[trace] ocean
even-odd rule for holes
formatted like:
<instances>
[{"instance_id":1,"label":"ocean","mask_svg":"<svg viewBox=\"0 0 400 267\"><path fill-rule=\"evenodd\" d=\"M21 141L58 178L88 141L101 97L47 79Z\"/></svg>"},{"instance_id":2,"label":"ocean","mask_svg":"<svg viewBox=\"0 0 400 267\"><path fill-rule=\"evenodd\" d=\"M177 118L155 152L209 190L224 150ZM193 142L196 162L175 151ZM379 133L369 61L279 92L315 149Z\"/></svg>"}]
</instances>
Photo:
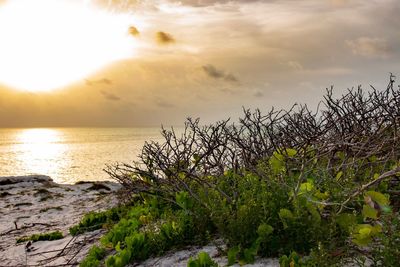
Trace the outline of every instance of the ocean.
<instances>
[{"instance_id":1,"label":"ocean","mask_svg":"<svg viewBox=\"0 0 400 267\"><path fill-rule=\"evenodd\" d=\"M49 175L56 183L75 183L79 181L101 181L110 179L103 170L106 165L118 162L130 163L137 158L145 142L150 140L161 141L160 127L157 128L40 128L18 129L0 129L0 176L21 176L33 174Z\"/></svg>"}]
</instances>

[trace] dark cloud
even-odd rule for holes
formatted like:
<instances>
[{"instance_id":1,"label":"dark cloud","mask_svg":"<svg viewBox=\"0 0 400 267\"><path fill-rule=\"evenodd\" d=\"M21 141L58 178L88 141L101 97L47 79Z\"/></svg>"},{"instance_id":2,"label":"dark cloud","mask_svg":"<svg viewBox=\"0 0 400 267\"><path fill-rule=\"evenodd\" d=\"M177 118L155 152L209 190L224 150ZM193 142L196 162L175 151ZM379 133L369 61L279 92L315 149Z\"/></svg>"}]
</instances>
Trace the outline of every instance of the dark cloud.
<instances>
[{"instance_id":1,"label":"dark cloud","mask_svg":"<svg viewBox=\"0 0 400 267\"><path fill-rule=\"evenodd\" d=\"M129 29L129 34L133 36L138 36L140 33L138 29L134 26L130 26Z\"/></svg>"},{"instance_id":2,"label":"dark cloud","mask_svg":"<svg viewBox=\"0 0 400 267\"><path fill-rule=\"evenodd\" d=\"M167 44L174 43L175 41L174 37L170 34L162 31L160 31L156 33L156 38L158 43L161 44Z\"/></svg>"},{"instance_id":3,"label":"dark cloud","mask_svg":"<svg viewBox=\"0 0 400 267\"><path fill-rule=\"evenodd\" d=\"M101 85L101 84L106 85L111 85L112 83L112 81L106 78L102 78L104 79L95 80L91 80L85 79L86 85L90 86Z\"/></svg>"},{"instance_id":4,"label":"dark cloud","mask_svg":"<svg viewBox=\"0 0 400 267\"><path fill-rule=\"evenodd\" d=\"M264 93L258 90L254 92L253 96L258 98L259 97L263 97L264 95Z\"/></svg>"},{"instance_id":5,"label":"dark cloud","mask_svg":"<svg viewBox=\"0 0 400 267\"><path fill-rule=\"evenodd\" d=\"M203 69L208 75L209 76L213 78L220 79L218 78L222 78L226 75L225 74L223 71L219 70L214 66L210 64L209 64L202 67Z\"/></svg>"},{"instance_id":6,"label":"dark cloud","mask_svg":"<svg viewBox=\"0 0 400 267\"><path fill-rule=\"evenodd\" d=\"M114 101L118 101L122 99L120 97L116 95L102 90L103 91L100 91L103 96L108 100Z\"/></svg>"},{"instance_id":7,"label":"dark cloud","mask_svg":"<svg viewBox=\"0 0 400 267\"><path fill-rule=\"evenodd\" d=\"M231 74L228 74L225 76L225 80L233 82L238 82L238 79L236 78L237 77Z\"/></svg>"},{"instance_id":8,"label":"dark cloud","mask_svg":"<svg viewBox=\"0 0 400 267\"><path fill-rule=\"evenodd\" d=\"M228 73L223 70L218 69L213 65L210 64L202 66L202 68L207 75L215 79L223 79L230 82L238 82L238 81L237 77L230 73Z\"/></svg>"}]
</instances>

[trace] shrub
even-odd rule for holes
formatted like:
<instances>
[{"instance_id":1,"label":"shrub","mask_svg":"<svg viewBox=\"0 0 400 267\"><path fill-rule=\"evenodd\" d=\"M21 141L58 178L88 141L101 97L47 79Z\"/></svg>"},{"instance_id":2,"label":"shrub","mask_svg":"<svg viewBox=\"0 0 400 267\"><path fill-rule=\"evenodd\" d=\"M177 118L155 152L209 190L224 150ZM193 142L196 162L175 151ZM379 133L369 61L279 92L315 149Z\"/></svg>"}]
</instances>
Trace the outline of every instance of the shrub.
<instances>
[{"instance_id":1,"label":"shrub","mask_svg":"<svg viewBox=\"0 0 400 267\"><path fill-rule=\"evenodd\" d=\"M87 256L85 258L80 264L79 266L82 267L96 267L100 266L101 262L100 261L104 258L106 254L106 250L104 248L94 245L89 251Z\"/></svg>"},{"instance_id":2,"label":"shrub","mask_svg":"<svg viewBox=\"0 0 400 267\"><path fill-rule=\"evenodd\" d=\"M85 232L92 231L103 228L108 225L111 225L117 222L124 216L127 211L127 207L122 206L114 208L109 210L100 212L90 212L84 215L84 216L81 220L78 225L72 226L69 230L70 234L74 236Z\"/></svg>"},{"instance_id":3,"label":"shrub","mask_svg":"<svg viewBox=\"0 0 400 267\"><path fill-rule=\"evenodd\" d=\"M297 265L324 266L324 257L330 263L339 265L350 258L350 263L363 259L365 254L378 265L394 265L399 253L398 246L397 225L390 225L388 217L395 223L399 213L391 209L391 203L399 203L400 199L393 193L400 171L399 129L400 107L400 91L394 88L394 76L390 75L389 87L381 91L373 89L366 94L360 88L350 90L340 98L334 98L332 90L328 90L321 104L322 108L314 113L306 105L296 106L289 110L273 110L263 116L259 110L254 111L244 110L244 116L234 125L227 120L201 127L199 120L188 119L183 132L180 136L173 130L162 129L163 142L146 142L139 159L134 165L122 164L107 167L106 172L113 178L122 183L131 197L137 199L139 204L130 208L113 222L119 221L103 239L103 244L114 248L118 252L106 260L106 266L122 266L128 262L141 260L179 246L204 242L212 233L221 236L228 246L228 264L253 262L256 256L282 256L281 265ZM78 232L86 227L102 227L109 217L104 214L91 214L73 232ZM363 251L365 246L371 247L371 251Z\"/></svg>"}]
</instances>

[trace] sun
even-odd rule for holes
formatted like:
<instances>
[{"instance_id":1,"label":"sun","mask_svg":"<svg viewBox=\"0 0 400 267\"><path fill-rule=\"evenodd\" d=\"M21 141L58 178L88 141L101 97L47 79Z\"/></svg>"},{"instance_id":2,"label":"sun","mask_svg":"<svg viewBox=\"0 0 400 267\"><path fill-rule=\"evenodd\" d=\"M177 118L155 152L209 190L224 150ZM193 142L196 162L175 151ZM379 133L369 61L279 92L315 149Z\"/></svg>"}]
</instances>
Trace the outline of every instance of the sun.
<instances>
[{"instance_id":1,"label":"sun","mask_svg":"<svg viewBox=\"0 0 400 267\"><path fill-rule=\"evenodd\" d=\"M131 17L125 14L112 13L95 7L89 1L57 0L9 0L0 6L0 83L16 89L30 91L48 91L63 87L82 79L111 63L121 59L135 56L135 40L129 33L129 28L133 21Z\"/></svg>"}]
</instances>

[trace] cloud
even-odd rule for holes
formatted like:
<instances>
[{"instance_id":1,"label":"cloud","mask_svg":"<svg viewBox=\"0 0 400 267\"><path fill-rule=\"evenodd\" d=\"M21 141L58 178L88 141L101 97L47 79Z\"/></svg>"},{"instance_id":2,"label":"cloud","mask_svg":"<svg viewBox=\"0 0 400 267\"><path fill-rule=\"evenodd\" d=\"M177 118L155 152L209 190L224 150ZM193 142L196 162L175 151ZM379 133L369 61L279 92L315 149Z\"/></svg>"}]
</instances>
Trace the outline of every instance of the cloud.
<instances>
[{"instance_id":1,"label":"cloud","mask_svg":"<svg viewBox=\"0 0 400 267\"><path fill-rule=\"evenodd\" d=\"M253 95L255 97L260 98L258 97L263 97L264 95L264 93L262 91L258 90L256 90Z\"/></svg>"},{"instance_id":2,"label":"cloud","mask_svg":"<svg viewBox=\"0 0 400 267\"><path fill-rule=\"evenodd\" d=\"M102 84L107 85L111 85L112 83L113 82L109 79L105 78L97 80L93 80L85 79L86 85L91 86L100 85Z\"/></svg>"},{"instance_id":3,"label":"cloud","mask_svg":"<svg viewBox=\"0 0 400 267\"><path fill-rule=\"evenodd\" d=\"M332 0L330 1L332 5L336 7L340 7L345 6L349 4L350 0Z\"/></svg>"},{"instance_id":4,"label":"cloud","mask_svg":"<svg viewBox=\"0 0 400 267\"><path fill-rule=\"evenodd\" d=\"M240 3L244 4L253 2L257 2L261 0L184 0L178 1L174 0L170 0L170 2L178 2L184 5L194 6L195 7L199 7L210 6L218 4L235 3Z\"/></svg>"},{"instance_id":5,"label":"cloud","mask_svg":"<svg viewBox=\"0 0 400 267\"><path fill-rule=\"evenodd\" d=\"M209 76L213 78L220 79L218 78L222 78L226 75L225 74L224 72L219 70L214 66L210 64L209 64L202 67L203 69L208 75Z\"/></svg>"},{"instance_id":6,"label":"cloud","mask_svg":"<svg viewBox=\"0 0 400 267\"><path fill-rule=\"evenodd\" d=\"M103 91L100 91L103 96L108 100L113 101L118 101L122 99L120 97L116 95L102 90Z\"/></svg>"},{"instance_id":7,"label":"cloud","mask_svg":"<svg viewBox=\"0 0 400 267\"><path fill-rule=\"evenodd\" d=\"M347 40L346 43L351 49L354 54L366 57L384 57L388 55L391 51L391 49L386 39L380 38L360 37L360 38L353 40Z\"/></svg>"},{"instance_id":8,"label":"cloud","mask_svg":"<svg viewBox=\"0 0 400 267\"><path fill-rule=\"evenodd\" d=\"M210 77L216 79L223 79L230 82L238 82L238 81L237 77L230 73L225 72L224 70L220 70L215 67L214 65L209 64L207 65L202 66L203 71Z\"/></svg>"},{"instance_id":9,"label":"cloud","mask_svg":"<svg viewBox=\"0 0 400 267\"><path fill-rule=\"evenodd\" d=\"M225 77L225 80L233 82L238 82L238 80L235 76L231 74L227 74Z\"/></svg>"},{"instance_id":10,"label":"cloud","mask_svg":"<svg viewBox=\"0 0 400 267\"><path fill-rule=\"evenodd\" d=\"M237 91L232 88L221 88L220 91L227 94L233 95L238 93Z\"/></svg>"},{"instance_id":11,"label":"cloud","mask_svg":"<svg viewBox=\"0 0 400 267\"><path fill-rule=\"evenodd\" d=\"M296 61L290 61L286 64L293 70L296 71L300 71L304 69L304 68L301 63L300 63Z\"/></svg>"},{"instance_id":12,"label":"cloud","mask_svg":"<svg viewBox=\"0 0 400 267\"><path fill-rule=\"evenodd\" d=\"M175 43L175 39L174 38L171 34L161 31L160 31L156 33L156 38L158 43L161 44L166 44Z\"/></svg>"},{"instance_id":13,"label":"cloud","mask_svg":"<svg viewBox=\"0 0 400 267\"><path fill-rule=\"evenodd\" d=\"M160 99L156 101L157 106L163 108L171 108L175 106L175 105L164 100L163 100Z\"/></svg>"},{"instance_id":14,"label":"cloud","mask_svg":"<svg viewBox=\"0 0 400 267\"><path fill-rule=\"evenodd\" d=\"M138 29L134 26L130 26L129 29L129 34L133 36L138 36L140 33Z\"/></svg>"},{"instance_id":15,"label":"cloud","mask_svg":"<svg viewBox=\"0 0 400 267\"><path fill-rule=\"evenodd\" d=\"M113 1L107 0L91 0L93 3L101 7L112 10L121 11L128 11L133 9L137 7L140 2L140 0L111 0Z\"/></svg>"}]
</instances>

